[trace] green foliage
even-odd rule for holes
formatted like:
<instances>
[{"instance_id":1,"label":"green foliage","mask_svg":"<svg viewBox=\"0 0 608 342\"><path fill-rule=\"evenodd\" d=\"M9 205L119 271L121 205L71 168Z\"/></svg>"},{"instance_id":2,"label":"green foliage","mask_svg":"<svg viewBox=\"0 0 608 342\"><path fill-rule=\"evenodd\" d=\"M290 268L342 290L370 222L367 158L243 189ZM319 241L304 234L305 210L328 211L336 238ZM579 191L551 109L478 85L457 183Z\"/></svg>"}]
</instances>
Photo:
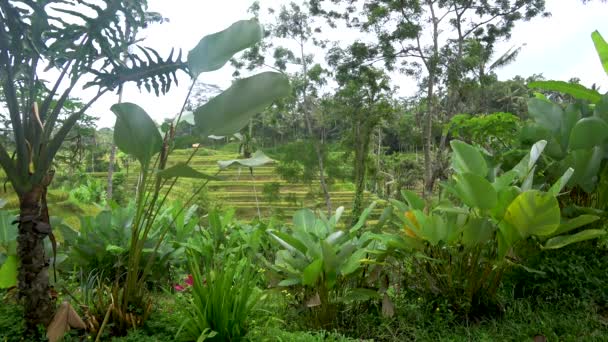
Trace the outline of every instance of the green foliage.
<instances>
[{"instance_id":1,"label":"green foliage","mask_svg":"<svg viewBox=\"0 0 608 342\"><path fill-rule=\"evenodd\" d=\"M86 204L104 204L106 199L105 186L101 180L91 177L85 173L85 176L81 178L80 184L76 183L72 184L72 188L69 190L68 199L73 205Z\"/></svg>"},{"instance_id":2,"label":"green foliage","mask_svg":"<svg viewBox=\"0 0 608 342\"><path fill-rule=\"evenodd\" d=\"M119 330L123 331L130 327L142 324L149 313L148 296L142 289L144 283L151 273L154 259L161 250L164 241L171 227L170 223L153 229L162 206L178 178L203 178L207 180L184 202L189 205L212 177L195 170L185 163L167 168L167 163L172 149L175 136L173 127L180 122L171 122L163 139L151 117L139 106L129 103L122 103L112 106L112 110L117 117L114 138L117 145L122 151L135 157L140 162L140 172L135 203L135 213L130 228L131 237L127 251L128 259L125 282L112 292L123 295L119 305L114 307L114 317L118 319ZM197 129L205 136L234 134L244 127L250 121L251 117L271 104L276 99L289 93L289 83L287 78L278 73L267 72L236 81L231 87L194 111L194 119ZM256 20L246 22L239 22L225 30L203 38L199 43L188 55L188 62L195 82L200 72L218 69L234 54L261 39L261 28ZM159 155L151 168L150 163L154 155ZM145 246L148 240L154 240L153 246ZM130 314L137 305L137 316ZM171 184L167 189L162 188L166 184ZM177 119L182 117L183 108Z\"/></svg>"},{"instance_id":3,"label":"green foliage","mask_svg":"<svg viewBox=\"0 0 608 342\"><path fill-rule=\"evenodd\" d=\"M188 62L189 68L193 76L197 76L203 72L208 72L217 70L221 68L237 53L261 41L263 37L263 30L255 18L251 20L244 20L236 22L226 29L222 31L204 37L188 55Z\"/></svg>"},{"instance_id":4,"label":"green foliage","mask_svg":"<svg viewBox=\"0 0 608 342\"><path fill-rule=\"evenodd\" d=\"M608 256L605 249L600 247L594 242L587 242L570 246L558 251L543 251L531 254L525 263L527 267L535 269L542 272L529 273L522 269L514 269L507 277L506 281L514 287L515 294L520 297L538 298L542 297L552 301L562 300L564 296L570 296L595 303L604 308L608 307L608 289L604 285L606 281L605 266L608 261Z\"/></svg>"},{"instance_id":5,"label":"green foliage","mask_svg":"<svg viewBox=\"0 0 608 342\"><path fill-rule=\"evenodd\" d=\"M601 34L597 31L592 32L592 39L603 67L607 75L608 75L608 44L604 39Z\"/></svg>"},{"instance_id":6,"label":"green foliage","mask_svg":"<svg viewBox=\"0 0 608 342\"><path fill-rule=\"evenodd\" d=\"M0 341L7 342L19 342L23 340L22 337L26 330L25 322L23 319L23 310L20 306L15 304L2 302L0 305Z\"/></svg>"},{"instance_id":7,"label":"green foliage","mask_svg":"<svg viewBox=\"0 0 608 342\"><path fill-rule=\"evenodd\" d=\"M471 144L482 147L496 154L500 152L505 152L517 145L518 132L521 126L521 123L519 118L509 113L493 113L485 115L477 115L459 114L454 116L446 126L446 129L456 138L466 141Z\"/></svg>"},{"instance_id":8,"label":"green foliage","mask_svg":"<svg viewBox=\"0 0 608 342\"><path fill-rule=\"evenodd\" d=\"M250 122L250 118L257 114L269 106L277 99L289 95L290 91L289 80L280 73L272 72L265 72L253 76L235 81L232 86L194 111L194 117L197 128L202 136L216 135L221 136L230 135L239 131Z\"/></svg>"},{"instance_id":9,"label":"green foliage","mask_svg":"<svg viewBox=\"0 0 608 342\"><path fill-rule=\"evenodd\" d=\"M357 224L344 230L337 228L344 209L338 208L335 214L328 219L323 215L318 216L308 209L299 210L293 217L293 227L280 230L271 229L267 232L284 248L276 253L275 264L271 267L281 277L280 286L297 288L303 296L302 301L317 315L315 324L322 326L330 325L336 317L336 304L377 298L381 295L376 290L357 287L352 281L359 278L366 267L365 260L372 251L374 244L371 233L360 231L374 206L374 203L360 216Z\"/></svg>"},{"instance_id":10,"label":"green foliage","mask_svg":"<svg viewBox=\"0 0 608 342\"><path fill-rule=\"evenodd\" d=\"M257 167L263 166L270 163L273 163L274 161L265 155L262 151L258 150L249 158L243 159L238 159L223 161L218 161L218 166L219 164L220 169L225 169L233 165L237 165L247 167L251 169Z\"/></svg>"},{"instance_id":11,"label":"green foliage","mask_svg":"<svg viewBox=\"0 0 608 342\"><path fill-rule=\"evenodd\" d=\"M123 207L113 203L110 208L101 211L97 216L86 216L80 217L80 229L77 231L66 224L57 227L61 233L68 251L69 258L64 264L64 268L72 268L77 270L82 274L95 274L105 283L116 281L120 283L124 282L128 265L129 247L132 239L131 226L135 213L134 203ZM168 240L178 240L185 239L193 231L197 221L191 217L196 208L191 208L188 212L182 211L179 203L162 212L144 244L144 256L154 255L147 279L150 284L159 284L166 283L170 280L171 272L171 264L177 263L181 255L177 245L164 244L155 255L151 253L161 232L159 228L170 224Z\"/></svg>"},{"instance_id":12,"label":"green foliage","mask_svg":"<svg viewBox=\"0 0 608 342\"><path fill-rule=\"evenodd\" d=\"M0 210L0 289L9 288L17 284L17 266L18 261L17 256L17 226L12 224L12 223L16 217L14 212L6 210Z\"/></svg>"},{"instance_id":13,"label":"green foliage","mask_svg":"<svg viewBox=\"0 0 608 342\"><path fill-rule=\"evenodd\" d=\"M253 310L261 295L261 291L256 287L258 279L257 271L246 258L239 259L236 255L231 255L219 266L199 265L200 256L193 250L189 257L189 268L193 275L193 280L192 292L193 298L188 310L189 314L177 337L186 341L240 341L244 339L248 328L247 324L252 314Z\"/></svg>"},{"instance_id":14,"label":"green foliage","mask_svg":"<svg viewBox=\"0 0 608 342\"><path fill-rule=\"evenodd\" d=\"M595 230L588 230L572 235L562 235L598 219L600 217L582 217L569 221L562 222L559 205L556 196L561 190L560 185L554 192L544 192L532 189L535 165L545 146L544 142L537 143L515 168L508 171L494 170L491 175L480 176L469 170L487 170L487 165L479 149L458 141L452 141L455 177L443 186L451 196L435 205L426 212L420 208L421 201L411 193L404 193L405 203L394 201L396 224L403 229L405 234L393 238L381 236L389 248L396 248L411 253L413 265L412 274L417 291L429 298L439 297L447 301L457 315L485 315L496 311L497 295L505 271L517 263L513 261L527 256L520 254L520 247L530 239L542 248L551 249L597 237Z\"/></svg>"},{"instance_id":15,"label":"green foliage","mask_svg":"<svg viewBox=\"0 0 608 342\"><path fill-rule=\"evenodd\" d=\"M568 183L568 188L581 187L585 192L590 193L595 190L599 177L600 168L604 160L603 151L608 140L608 135L604 134L608 128L608 124L605 120L607 108L601 103L608 101L608 96L603 96L602 102L592 107L583 103L571 104L564 109L560 106L543 99L531 99L529 105L529 112L535 122L525 127L522 133L522 140L527 143L534 139L542 138L547 140L547 155L553 159L552 168L546 171L551 178L556 179L569 168L574 168L574 173Z\"/></svg>"},{"instance_id":16,"label":"green foliage","mask_svg":"<svg viewBox=\"0 0 608 342\"><path fill-rule=\"evenodd\" d=\"M268 203L272 203L280 200L280 183L276 182L271 182L273 183L268 183L264 184L262 191L263 195L265 199Z\"/></svg>"},{"instance_id":17,"label":"green foliage","mask_svg":"<svg viewBox=\"0 0 608 342\"><path fill-rule=\"evenodd\" d=\"M281 146L273 151L272 156L277 162L276 171L280 177L290 183L302 183L310 185L319 177L319 166L314 144L310 141L302 141L298 140ZM330 184L339 179L346 179L350 178L352 168L345 161L342 153L331 153L328 146L322 146L326 178L326 182Z\"/></svg>"},{"instance_id":18,"label":"green foliage","mask_svg":"<svg viewBox=\"0 0 608 342\"><path fill-rule=\"evenodd\" d=\"M529 88L539 88L545 90L554 91L566 94L578 99L587 100L593 103L599 102L602 96L599 92L593 89L589 89L579 84L572 83L568 82L558 81L535 81L528 84Z\"/></svg>"},{"instance_id":19,"label":"green foliage","mask_svg":"<svg viewBox=\"0 0 608 342\"><path fill-rule=\"evenodd\" d=\"M112 106L111 110L117 117L114 129L114 142L119 149L124 153L134 156L146 170L152 157L159 152L163 144L163 140L154 122L142 108L132 103L120 103Z\"/></svg>"}]
</instances>

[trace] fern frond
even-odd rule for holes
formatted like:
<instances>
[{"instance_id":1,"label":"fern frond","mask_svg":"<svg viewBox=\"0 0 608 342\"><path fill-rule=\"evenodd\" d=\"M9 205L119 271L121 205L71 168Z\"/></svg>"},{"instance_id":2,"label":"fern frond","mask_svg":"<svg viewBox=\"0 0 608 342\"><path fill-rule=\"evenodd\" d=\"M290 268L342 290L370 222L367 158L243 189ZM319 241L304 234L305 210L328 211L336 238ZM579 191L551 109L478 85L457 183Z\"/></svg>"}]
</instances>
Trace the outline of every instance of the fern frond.
<instances>
[{"instance_id":1,"label":"fern frond","mask_svg":"<svg viewBox=\"0 0 608 342\"><path fill-rule=\"evenodd\" d=\"M95 86L111 89L116 89L128 82L135 82L140 90L143 85L148 92L154 91L157 96L168 92L173 82L177 85L178 81L176 75L177 71L181 70L188 73L187 65L182 59L181 49L176 59L173 58L174 50L172 50L168 57L164 60L154 49L137 46L144 56L131 53L127 55L128 65L121 63L120 64L108 62L99 70L88 70L96 76L94 80L86 84L85 88Z\"/></svg>"}]
</instances>

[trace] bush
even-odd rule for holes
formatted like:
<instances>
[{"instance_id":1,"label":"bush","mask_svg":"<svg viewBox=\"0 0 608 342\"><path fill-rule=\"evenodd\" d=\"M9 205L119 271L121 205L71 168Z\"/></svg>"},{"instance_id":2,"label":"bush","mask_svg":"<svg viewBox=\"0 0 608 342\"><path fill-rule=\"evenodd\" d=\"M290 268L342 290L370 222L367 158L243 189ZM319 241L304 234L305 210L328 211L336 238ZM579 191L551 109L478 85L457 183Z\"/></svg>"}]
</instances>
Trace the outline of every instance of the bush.
<instances>
[{"instance_id":1,"label":"bush","mask_svg":"<svg viewBox=\"0 0 608 342\"><path fill-rule=\"evenodd\" d=\"M276 201L280 200L280 183L276 182L272 182L270 183L265 183L263 187L262 193L265 199L268 203L272 203Z\"/></svg>"},{"instance_id":2,"label":"bush","mask_svg":"<svg viewBox=\"0 0 608 342\"><path fill-rule=\"evenodd\" d=\"M0 303L0 341L5 342L17 342L22 341L22 336L25 331L25 322L23 319L23 311L21 307L15 304L7 303Z\"/></svg>"},{"instance_id":3,"label":"bush","mask_svg":"<svg viewBox=\"0 0 608 342\"><path fill-rule=\"evenodd\" d=\"M133 204L122 207L116 204L112 204L111 208L102 211L96 216L86 216L80 217L80 230L77 231L65 224L57 225L65 241L69 257L64 264L70 269L74 268L85 274L95 273L101 277L104 283L123 279L126 270L128 259L128 254L131 238L131 225L135 212L135 208ZM149 278L152 284L166 282L170 279L170 265L175 251L174 246L164 242L159 249L154 259ZM169 211L159 217L144 245L145 251L153 248L160 233L159 229L163 223L169 223L173 220L164 217L173 214ZM149 252L144 252L145 256L140 262L145 263ZM174 240L174 236L169 236L167 241ZM175 234L175 229L171 229L171 233ZM187 234L185 231L180 234Z\"/></svg>"},{"instance_id":4,"label":"bush","mask_svg":"<svg viewBox=\"0 0 608 342\"><path fill-rule=\"evenodd\" d=\"M526 261L526 266L543 273L529 273L522 269L516 269L508 275L508 282L514 289L516 297L537 297L556 302L566 296L570 296L595 303L608 310L608 274L606 268L608 264L608 251L600 247L594 242L587 242L576 245L572 245L557 251L550 252L544 251L533 255Z\"/></svg>"},{"instance_id":5,"label":"bush","mask_svg":"<svg viewBox=\"0 0 608 342\"><path fill-rule=\"evenodd\" d=\"M193 299L189 306L188 314L178 338L188 341L205 340L204 335L211 341L238 341L243 339L247 333L247 325L253 310L261 295L261 291L256 286L258 281L256 271L251 265L249 260L245 258L239 260L233 255L227 258L222 265L215 265L211 267L206 267L202 272L199 263L199 256L194 252L189 258L190 269L193 275L192 295Z\"/></svg>"}]
</instances>

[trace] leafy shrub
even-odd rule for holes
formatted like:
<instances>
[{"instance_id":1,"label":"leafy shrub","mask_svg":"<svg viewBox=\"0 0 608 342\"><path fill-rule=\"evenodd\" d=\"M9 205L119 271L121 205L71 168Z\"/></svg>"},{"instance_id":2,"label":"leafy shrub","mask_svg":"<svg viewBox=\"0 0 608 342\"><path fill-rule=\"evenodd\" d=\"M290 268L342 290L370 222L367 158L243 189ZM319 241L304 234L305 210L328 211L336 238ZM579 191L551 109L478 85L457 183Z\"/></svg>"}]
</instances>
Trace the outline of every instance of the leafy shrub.
<instances>
[{"instance_id":1,"label":"leafy shrub","mask_svg":"<svg viewBox=\"0 0 608 342\"><path fill-rule=\"evenodd\" d=\"M186 341L202 340L219 341L242 341L247 333L247 323L257 302L260 298L262 292L256 287L258 280L256 271L246 258L238 259L235 255L231 255L220 265L205 268L202 272L199 260L195 253L189 257L190 270L193 274L192 299L186 320L183 325L183 329L178 333L178 337Z\"/></svg>"},{"instance_id":2,"label":"leafy shrub","mask_svg":"<svg viewBox=\"0 0 608 342\"><path fill-rule=\"evenodd\" d=\"M97 203L101 204L105 203L105 198L106 194L105 187L101 180L92 177L88 175L85 175L82 183L76 187L72 188L69 192L68 200L74 204L86 204Z\"/></svg>"},{"instance_id":3,"label":"leafy shrub","mask_svg":"<svg viewBox=\"0 0 608 342\"><path fill-rule=\"evenodd\" d=\"M127 182L126 174L123 172L117 172L113 174L112 183L112 199L118 203L123 204L128 203L128 199L126 190Z\"/></svg>"},{"instance_id":4,"label":"leafy shrub","mask_svg":"<svg viewBox=\"0 0 608 342\"><path fill-rule=\"evenodd\" d=\"M423 200L411 192L402 192L407 204L393 200L397 225L402 228L402 233L393 240L385 240L388 245L411 253L412 277L409 286L431 300L446 301L458 315L482 315L496 311L497 295L505 271L527 255L519 253L531 241L536 241L544 249L558 249L570 244L598 237L605 234L603 230L590 229L567 235L580 227L598 220L597 216L585 215L562 221L557 197L573 171L568 171L548 192L532 189L535 164L547 143L542 141L534 145L530 152L514 169L501 173L490 174L488 166L480 150L472 146L459 141L452 141L452 164L455 174L451 182L444 184L449 196L427 211Z\"/></svg>"},{"instance_id":5,"label":"leafy shrub","mask_svg":"<svg viewBox=\"0 0 608 342\"><path fill-rule=\"evenodd\" d=\"M124 207L114 204L108 209L102 211L96 216L84 216L80 218L81 223L79 232L65 224L58 226L68 248L69 257L66 264L79 270L82 274L97 273L105 282L123 278L127 268L128 250L131 239L131 225L136 209L132 203ZM167 282L170 278L170 265L173 260L176 250L174 245L163 244L154 258L154 262L150 272L150 283ZM173 222L173 216L178 210L171 211L173 207L168 209L159 217L144 245L144 257L142 263L147 261L148 251L156 245L157 237L160 233L157 228L164 222ZM190 223L192 214L186 219L182 216L176 218L169 239L175 240L177 235L182 239L189 233L184 230L194 230L195 223Z\"/></svg>"},{"instance_id":6,"label":"leafy shrub","mask_svg":"<svg viewBox=\"0 0 608 342\"><path fill-rule=\"evenodd\" d=\"M608 275L606 269L608 262L608 254L606 249L599 247L593 242L586 242L566 247L553 253L545 251L533 254L526 262L526 266L541 272L530 273L520 268L514 269L508 276L509 283L514 289L517 297L530 297L543 298L550 301L559 301L565 296L570 296L594 303L608 310Z\"/></svg>"},{"instance_id":7,"label":"leafy shrub","mask_svg":"<svg viewBox=\"0 0 608 342\"><path fill-rule=\"evenodd\" d=\"M270 183L266 183L264 184L262 192L265 199L268 203L272 203L280 199L280 183L276 182L272 182Z\"/></svg>"},{"instance_id":8,"label":"leafy shrub","mask_svg":"<svg viewBox=\"0 0 608 342\"><path fill-rule=\"evenodd\" d=\"M7 342L15 342L22 341L22 336L26 330L25 323L23 319L23 312L21 306L14 304L1 302L0 305L0 341Z\"/></svg>"},{"instance_id":9,"label":"leafy shrub","mask_svg":"<svg viewBox=\"0 0 608 342\"><path fill-rule=\"evenodd\" d=\"M364 211L356 225L344 230L337 228L344 209L340 207L333 216L328 219L323 215L318 216L308 209L299 210L293 217L293 227L285 228L281 230L271 229L267 232L284 248L276 253L275 262L272 268L281 279L277 286L292 288L297 294L301 303L311 309L314 325L325 327L333 324L336 317L338 304L380 297L378 290L365 288L367 284L359 281L365 267L363 261L371 252L374 241L370 232L360 233L374 205Z\"/></svg>"},{"instance_id":10,"label":"leafy shrub","mask_svg":"<svg viewBox=\"0 0 608 342\"><path fill-rule=\"evenodd\" d=\"M475 115L463 114L455 115L445 127L454 137L465 141L474 145L480 146L494 153L501 153L512 149L518 142L518 136L521 125L521 120L516 116L510 113L504 113L501 112L484 115Z\"/></svg>"},{"instance_id":11,"label":"leafy shrub","mask_svg":"<svg viewBox=\"0 0 608 342\"><path fill-rule=\"evenodd\" d=\"M275 169L281 178L291 183L303 183L309 185L319 177L319 167L318 160L314 145L308 141L297 141L283 146L275 152L279 161ZM351 170L348 170L348 165L344 161L340 160L341 154L335 154L323 150L325 171L327 177L327 181L330 185L337 179L344 179L349 178Z\"/></svg>"}]
</instances>

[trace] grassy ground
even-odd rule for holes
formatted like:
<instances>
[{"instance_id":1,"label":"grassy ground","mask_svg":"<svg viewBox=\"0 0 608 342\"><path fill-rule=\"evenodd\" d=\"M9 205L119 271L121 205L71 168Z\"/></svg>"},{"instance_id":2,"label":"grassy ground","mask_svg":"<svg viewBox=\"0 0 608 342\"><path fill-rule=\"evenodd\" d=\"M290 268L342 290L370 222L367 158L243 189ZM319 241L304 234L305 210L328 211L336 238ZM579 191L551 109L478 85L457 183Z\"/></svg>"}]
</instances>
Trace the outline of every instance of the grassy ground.
<instances>
[{"instance_id":1,"label":"grassy ground","mask_svg":"<svg viewBox=\"0 0 608 342\"><path fill-rule=\"evenodd\" d=\"M298 316L296 311L279 305L276 297L270 297L272 302L267 301L262 303L256 316L250 323L250 328L247 341L300 341L304 342L327 341L507 341L535 341L534 338L544 337L548 341L608 341L608 313L599 311L599 307L591 302L582 301L576 298L565 296L556 301L545 301L539 298L515 299L510 301L501 317L489 318L474 322L464 322L456 321L446 312L429 310L424 304L416 300L403 298L396 301L396 316L390 319L384 318L374 313L359 313L355 316L348 312L341 313L350 324L329 332L309 330L305 327L306 323ZM101 339L106 341L125 342L156 342L173 340L181 324L179 309L171 299L163 297L154 313L142 329L131 331L127 337ZM3 303L0 309L0 341L7 342L22 341L17 337L23 329L23 323L19 318L20 310L17 306ZM67 337L66 341L77 341L80 339Z\"/></svg>"}]
</instances>

